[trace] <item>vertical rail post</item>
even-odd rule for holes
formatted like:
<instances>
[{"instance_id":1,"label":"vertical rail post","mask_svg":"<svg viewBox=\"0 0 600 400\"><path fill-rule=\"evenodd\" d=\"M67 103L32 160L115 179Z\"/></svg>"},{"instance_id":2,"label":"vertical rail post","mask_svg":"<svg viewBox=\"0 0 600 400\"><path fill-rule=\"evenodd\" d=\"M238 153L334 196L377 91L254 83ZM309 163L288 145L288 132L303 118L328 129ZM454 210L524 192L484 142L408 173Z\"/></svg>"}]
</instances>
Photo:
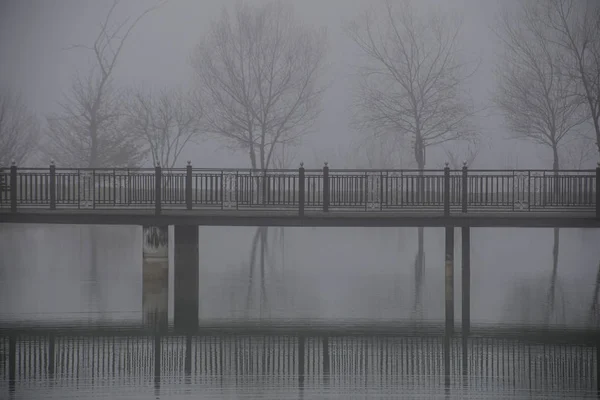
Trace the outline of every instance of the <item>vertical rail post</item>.
<instances>
[{"instance_id":1,"label":"vertical rail post","mask_svg":"<svg viewBox=\"0 0 600 400\"><path fill-rule=\"evenodd\" d=\"M9 392L13 394L15 390L16 378L16 337L13 333L9 337L9 363L8 367L9 373Z\"/></svg>"},{"instance_id":2,"label":"vertical rail post","mask_svg":"<svg viewBox=\"0 0 600 400\"><path fill-rule=\"evenodd\" d=\"M303 162L300 163L299 174L299 186L298 193L299 197L298 201L299 207L299 216L302 217L304 216L305 200L305 170L303 166Z\"/></svg>"},{"instance_id":3,"label":"vertical rail post","mask_svg":"<svg viewBox=\"0 0 600 400\"><path fill-rule=\"evenodd\" d=\"M323 172L323 209L324 213L329 211L330 199L330 191L329 170L328 163L326 162L324 163Z\"/></svg>"},{"instance_id":4,"label":"vertical rail post","mask_svg":"<svg viewBox=\"0 0 600 400\"><path fill-rule=\"evenodd\" d=\"M55 378L54 377L55 369L55 336L54 334L50 334L48 338L49 343L48 346L48 374L51 379Z\"/></svg>"},{"instance_id":5,"label":"vertical rail post","mask_svg":"<svg viewBox=\"0 0 600 400\"><path fill-rule=\"evenodd\" d=\"M299 335L298 338L298 378L299 388L302 392L304 387L305 371L305 338L303 335Z\"/></svg>"},{"instance_id":6,"label":"vertical rail post","mask_svg":"<svg viewBox=\"0 0 600 400\"><path fill-rule=\"evenodd\" d=\"M186 337L185 358L184 364L185 373L186 377L187 377L191 376L192 356L192 338L191 334L187 334Z\"/></svg>"},{"instance_id":7,"label":"vertical rail post","mask_svg":"<svg viewBox=\"0 0 600 400\"><path fill-rule=\"evenodd\" d=\"M444 363L445 385L448 390L450 383L450 368L451 362L450 358L451 346L451 337L453 336L454 326L454 226L447 226L445 229L445 250L446 254L445 261L445 323L444 346Z\"/></svg>"},{"instance_id":8,"label":"vertical rail post","mask_svg":"<svg viewBox=\"0 0 600 400\"><path fill-rule=\"evenodd\" d=\"M159 162L158 161L155 167L155 212L158 216L161 212L161 205L162 183L162 169Z\"/></svg>"},{"instance_id":9,"label":"vertical rail post","mask_svg":"<svg viewBox=\"0 0 600 400\"><path fill-rule=\"evenodd\" d=\"M596 201L596 218L600 219L600 162L598 162L596 170L596 183L595 187L596 187L595 191Z\"/></svg>"},{"instance_id":10,"label":"vertical rail post","mask_svg":"<svg viewBox=\"0 0 600 400\"><path fill-rule=\"evenodd\" d=\"M53 159L50 163L49 172L50 170L49 179L49 193L50 209L55 211L56 207L56 170L54 161Z\"/></svg>"},{"instance_id":11,"label":"vertical rail post","mask_svg":"<svg viewBox=\"0 0 600 400\"><path fill-rule=\"evenodd\" d=\"M465 161L463 162L462 175L462 212L465 213L467 212L468 200L468 169L467 162Z\"/></svg>"},{"instance_id":12,"label":"vertical rail post","mask_svg":"<svg viewBox=\"0 0 600 400\"><path fill-rule=\"evenodd\" d=\"M600 339L597 338L596 341L596 370L597 390L597 397L600 398Z\"/></svg>"},{"instance_id":13,"label":"vertical rail post","mask_svg":"<svg viewBox=\"0 0 600 400\"><path fill-rule=\"evenodd\" d=\"M470 227L462 227L461 247L462 271L462 337L462 371L464 382L466 383L468 375L468 339L470 332Z\"/></svg>"},{"instance_id":14,"label":"vertical rail post","mask_svg":"<svg viewBox=\"0 0 600 400\"><path fill-rule=\"evenodd\" d=\"M10 171L10 194L11 212L17 212L17 169L16 162L13 160L11 164Z\"/></svg>"},{"instance_id":15,"label":"vertical rail post","mask_svg":"<svg viewBox=\"0 0 600 400\"><path fill-rule=\"evenodd\" d=\"M444 209L444 216L449 216L450 212L450 170L448 162L445 163L444 174L444 191L443 195Z\"/></svg>"},{"instance_id":16,"label":"vertical rail post","mask_svg":"<svg viewBox=\"0 0 600 400\"><path fill-rule=\"evenodd\" d=\"M186 206L187 210L191 210L193 201L192 194L192 186L193 182L192 175L192 168L191 161L187 161L186 172L185 194Z\"/></svg>"},{"instance_id":17,"label":"vertical rail post","mask_svg":"<svg viewBox=\"0 0 600 400\"><path fill-rule=\"evenodd\" d=\"M324 382L327 383L329 382L330 368L330 360L329 337L324 335L322 343L323 349L323 368Z\"/></svg>"},{"instance_id":18,"label":"vertical rail post","mask_svg":"<svg viewBox=\"0 0 600 400\"><path fill-rule=\"evenodd\" d=\"M160 333L157 328L154 334L154 385L155 391L160 391L161 369L161 337Z\"/></svg>"}]
</instances>

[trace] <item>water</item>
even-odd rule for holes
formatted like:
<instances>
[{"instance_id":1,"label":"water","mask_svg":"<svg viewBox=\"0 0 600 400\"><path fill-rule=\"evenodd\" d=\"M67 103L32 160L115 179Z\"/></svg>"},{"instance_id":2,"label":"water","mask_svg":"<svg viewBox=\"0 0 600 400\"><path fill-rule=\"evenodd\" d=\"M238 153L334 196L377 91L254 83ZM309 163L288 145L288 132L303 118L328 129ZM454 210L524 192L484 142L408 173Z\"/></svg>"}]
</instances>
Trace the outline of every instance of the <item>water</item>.
<instances>
[{"instance_id":1,"label":"water","mask_svg":"<svg viewBox=\"0 0 600 400\"><path fill-rule=\"evenodd\" d=\"M0 391L15 399L52 398L121 398L144 399L150 396L166 399L201 398L228 399L286 399L311 398L354 399L395 398L399 395L423 398L595 398L597 385L597 349L584 341L574 344L554 342L534 343L530 339L472 335L464 349L461 338L451 339L449 350L449 376L445 375L444 339L438 335L392 336L379 334L338 337L321 336L308 332L299 336L231 333L205 336L160 335L79 329L75 332L39 331L17 334L15 342L15 386L8 385L8 361L4 358ZM8 354L9 339L3 338L0 354ZM463 364L465 348L467 364Z\"/></svg>"},{"instance_id":2,"label":"water","mask_svg":"<svg viewBox=\"0 0 600 400\"><path fill-rule=\"evenodd\" d=\"M297 339L275 335L272 340L240 334L234 342L218 337L193 337L188 371L186 367L187 338L172 335L161 340L161 378L155 383L154 342L152 337L66 333L55 338L53 370L49 369L50 351L49 337L34 330L19 333L15 349L16 374L13 388L9 383L9 339L3 329L8 322L27 320L34 323L68 321L141 321L141 229L137 227L97 227L96 259L92 261L88 227L1 225L0 234L0 399L90 398L167 399L258 399L509 398L596 398L598 361L595 346L573 342L561 345L507 340L501 337L473 339L469 343L468 381L463 386L461 343L455 343L451 361L451 385L446 389L442 337L426 340L398 335L379 342L377 337L330 337L330 374L324 371L323 345L319 338L307 338L303 383L299 380ZM271 242L266 271L267 302L259 310L258 278L254 277L254 309L245 309L248 292L248 261L254 228L200 228L200 319L225 318L238 320L250 317L320 318L332 322L342 319L406 320L412 318L413 266L416 244L416 229L288 229L282 242ZM502 230L475 229L472 235L472 322L541 322L545 308L552 247L550 230ZM556 323L574 326L586 322L600 252L598 231L566 230L562 230ZM425 229L426 256L422 319L443 319L443 230ZM460 321L460 242L456 241L456 319ZM170 315L172 311L173 282L170 275ZM274 228L271 237L281 237Z\"/></svg>"}]
</instances>

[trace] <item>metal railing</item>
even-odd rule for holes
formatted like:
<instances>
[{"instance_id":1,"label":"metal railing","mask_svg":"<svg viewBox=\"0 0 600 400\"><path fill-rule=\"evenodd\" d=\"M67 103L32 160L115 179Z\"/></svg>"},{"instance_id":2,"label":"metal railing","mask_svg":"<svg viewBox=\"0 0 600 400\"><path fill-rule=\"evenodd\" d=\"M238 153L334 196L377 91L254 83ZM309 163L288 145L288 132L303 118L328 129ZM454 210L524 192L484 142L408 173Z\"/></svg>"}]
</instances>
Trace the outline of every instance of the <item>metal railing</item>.
<instances>
[{"instance_id":1,"label":"metal railing","mask_svg":"<svg viewBox=\"0 0 600 400\"><path fill-rule=\"evenodd\" d=\"M209 208L228 210L258 209L275 210L297 210L302 216L305 210L340 211L442 211L446 214L488 211L503 212L595 211L600 218L600 192L597 188L600 180L600 167L594 170L470 170L465 167L460 170L452 170L447 167L441 170L344 170L330 169L326 164L323 169L311 170L301 167L296 170L195 169L190 165L180 169L164 169L160 167L145 169L62 169L52 165L47 169L37 168L18 168L14 166L0 170L0 208L7 208L14 212L21 208L58 209L135 209L154 208L158 214L163 209L192 209Z\"/></svg>"},{"instance_id":2,"label":"metal railing","mask_svg":"<svg viewBox=\"0 0 600 400\"><path fill-rule=\"evenodd\" d=\"M154 331L149 328L131 327L0 329L0 375L13 388L23 382L54 379L73 382L79 379L104 382L132 379L160 384L189 382L208 377L268 376L273 380L280 378L302 385L341 384L350 377L378 382L391 381L417 382L430 388L488 387L500 384L513 390L535 391L593 392L598 388L600 369L598 332L542 329L489 329L473 327L467 335L444 336L443 327L405 327L376 324L361 327L304 325L266 326L241 324L236 326L215 326L186 331Z\"/></svg>"}]
</instances>

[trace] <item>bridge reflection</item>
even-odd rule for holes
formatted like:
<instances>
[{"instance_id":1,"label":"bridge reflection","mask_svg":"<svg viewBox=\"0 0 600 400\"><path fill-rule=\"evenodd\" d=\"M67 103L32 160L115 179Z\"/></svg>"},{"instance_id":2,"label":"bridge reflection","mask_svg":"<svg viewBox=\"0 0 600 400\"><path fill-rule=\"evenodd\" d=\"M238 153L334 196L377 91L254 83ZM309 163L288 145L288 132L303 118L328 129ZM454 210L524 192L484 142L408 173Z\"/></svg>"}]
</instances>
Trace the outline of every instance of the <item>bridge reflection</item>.
<instances>
[{"instance_id":1,"label":"bridge reflection","mask_svg":"<svg viewBox=\"0 0 600 400\"><path fill-rule=\"evenodd\" d=\"M496 329L474 327L467 338L458 334L450 338L444 336L442 327L403 327L309 326L268 327L240 325L204 328L191 332L157 332L142 328L36 328L24 329L14 328L2 329L0 341L2 391L21 392L41 385L100 388L109 386L166 388L183 385L219 388L244 386L309 390L380 387L398 387L425 390L429 393L465 390L507 392L590 394L597 392L600 357L597 332L506 328Z\"/></svg>"}]
</instances>

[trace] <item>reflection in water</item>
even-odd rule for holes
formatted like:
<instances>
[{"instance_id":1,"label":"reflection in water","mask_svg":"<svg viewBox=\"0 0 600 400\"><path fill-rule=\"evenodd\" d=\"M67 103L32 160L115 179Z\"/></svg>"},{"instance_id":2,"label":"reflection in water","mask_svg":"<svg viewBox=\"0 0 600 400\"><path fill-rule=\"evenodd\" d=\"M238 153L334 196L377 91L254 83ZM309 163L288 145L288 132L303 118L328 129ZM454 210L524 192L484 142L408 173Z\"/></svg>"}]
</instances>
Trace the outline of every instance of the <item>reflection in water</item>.
<instances>
[{"instance_id":1,"label":"reflection in water","mask_svg":"<svg viewBox=\"0 0 600 400\"><path fill-rule=\"evenodd\" d=\"M192 398L297 399L300 394L305 398L396 398L400 396L424 396L428 398L475 398L492 395L508 398L559 398L563 396L589 398L596 396L597 374L597 350L593 344L571 336L560 340L540 337L543 342L532 341L532 336L519 338L491 334L470 337L464 349L461 337L452 339L449 348L450 359L449 380L445 377L443 336L428 334L392 336L388 334L350 336L306 334L270 335L220 333L214 332L208 336L163 335L79 330L75 333L36 330L25 333L4 333L0 342L0 353L3 357L0 367L0 392L21 399L46 398L147 398L151 393L167 399Z\"/></svg>"}]
</instances>

